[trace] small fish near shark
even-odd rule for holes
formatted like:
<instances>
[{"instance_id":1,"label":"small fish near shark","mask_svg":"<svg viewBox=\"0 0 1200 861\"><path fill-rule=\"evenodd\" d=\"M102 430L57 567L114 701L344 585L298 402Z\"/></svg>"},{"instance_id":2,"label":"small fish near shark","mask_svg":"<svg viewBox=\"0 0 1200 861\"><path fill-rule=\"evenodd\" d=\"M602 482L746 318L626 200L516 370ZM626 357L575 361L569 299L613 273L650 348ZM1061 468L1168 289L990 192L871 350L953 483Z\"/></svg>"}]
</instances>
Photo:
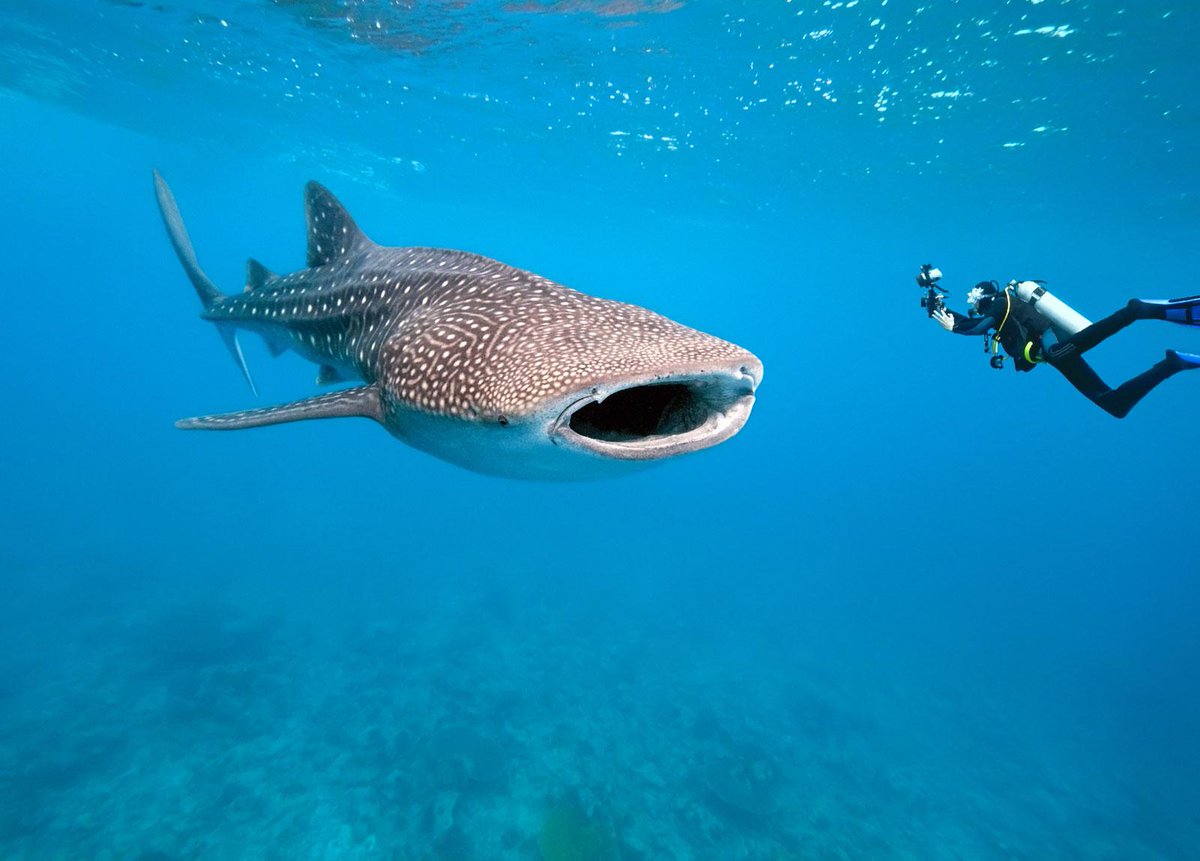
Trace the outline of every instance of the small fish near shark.
<instances>
[{"instance_id":1,"label":"small fish near shark","mask_svg":"<svg viewBox=\"0 0 1200 861\"><path fill-rule=\"evenodd\" d=\"M744 348L674 322L644 308L581 293L534 274L476 254L448 249L381 246L368 239L332 193L313 181L304 188L308 231L307 268L278 276L253 259L248 262L245 291L226 296L201 270L171 190L155 170L155 193L172 244L203 305L202 319L213 322L254 390L236 334L241 329L261 335L275 356L290 349L319 366L318 385L358 380L364 384L282 405L182 420L176 426L186 429L234 430L303 420L356 416L374 419L404 443L480 474L532 479L587 479L716 445L737 433L749 417L763 372L761 362Z\"/></svg>"}]
</instances>

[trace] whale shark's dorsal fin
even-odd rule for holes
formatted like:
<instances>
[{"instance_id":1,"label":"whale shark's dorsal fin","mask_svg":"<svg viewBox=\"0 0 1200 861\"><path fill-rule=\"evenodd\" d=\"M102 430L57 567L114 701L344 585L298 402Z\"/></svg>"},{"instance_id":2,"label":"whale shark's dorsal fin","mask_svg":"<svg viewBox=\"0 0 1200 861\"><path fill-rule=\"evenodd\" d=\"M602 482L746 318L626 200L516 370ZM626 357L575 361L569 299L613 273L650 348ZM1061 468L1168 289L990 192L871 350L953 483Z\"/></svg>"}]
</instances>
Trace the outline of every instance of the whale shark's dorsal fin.
<instances>
[{"instance_id":1,"label":"whale shark's dorsal fin","mask_svg":"<svg viewBox=\"0 0 1200 861\"><path fill-rule=\"evenodd\" d=\"M305 202L308 231L307 266L312 268L345 258L370 241L358 227L348 212L327 188L311 180L305 187Z\"/></svg>"}]
</instances>

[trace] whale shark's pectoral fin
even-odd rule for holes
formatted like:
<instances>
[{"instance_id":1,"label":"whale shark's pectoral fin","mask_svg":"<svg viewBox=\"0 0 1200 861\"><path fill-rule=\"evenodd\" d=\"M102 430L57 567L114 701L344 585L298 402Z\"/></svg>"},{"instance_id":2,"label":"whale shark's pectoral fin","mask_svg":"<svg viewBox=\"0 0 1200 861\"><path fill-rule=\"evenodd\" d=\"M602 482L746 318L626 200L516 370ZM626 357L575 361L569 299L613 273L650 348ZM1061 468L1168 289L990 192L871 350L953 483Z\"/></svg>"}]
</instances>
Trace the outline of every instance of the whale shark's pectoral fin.
<instances>
[{"instance_id":1,"label":"whale shark's pectoral fin","mask_svg":"<svg viewBox=\"0 0 1200 861\"><path fill-rule=\"evenodd\" d=\"M382 421L382 409L379 390L374 384L334 392L286 404L265 408L184 419L176 422L176 427L183 429L230 430L258 427L307 420L358 416Z\"/></svg>"}]
</instances>

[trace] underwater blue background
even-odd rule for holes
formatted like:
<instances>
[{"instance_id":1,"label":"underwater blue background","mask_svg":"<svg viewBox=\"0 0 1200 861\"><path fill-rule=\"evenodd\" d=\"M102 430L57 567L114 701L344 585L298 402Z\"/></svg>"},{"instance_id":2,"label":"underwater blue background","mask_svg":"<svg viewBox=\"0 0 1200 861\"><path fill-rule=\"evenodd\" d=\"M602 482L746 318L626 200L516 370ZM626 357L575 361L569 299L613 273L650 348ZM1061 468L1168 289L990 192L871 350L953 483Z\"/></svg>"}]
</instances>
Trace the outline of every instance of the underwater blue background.
<instances>
[{"instance_id":1,"label":"underwater blue background","mask_svg":"<svg viewBox=\"0 0 1200 861\"><path fill-rule=\"evenodd\" d=\"M0 63L0 168L5 387L0 560L0 858L356 858L371 859L1200 858L1200 591L1195 528L1200 375L1172 378L1123 421L1111 420L1046 367L1025 375L989 370L979 340L947 337L918 307L917 266L940 265L954 308L977 279L1035 278L1093 320L1127 301L1197 293L1200 9L1191 3L1024 0L985 4L858 0L465 2L40 1L3 4ZM302 183L326 183L377 242L472 249L597 295L638 303L754 350L766 367L753 417L731 442L618 480L578 484L524 483L477 476L402 446L371 422L320 422L226 435L177 432L175 418L289 400L314 393L313 366L244 338L262 399L255 401L208 324L167 242L151 193L151 166L171 181L203 266L224 290L239 290L248 255L281 272L303 265ZM1092 363L1114 386L1175 348L1200 352L1200 329L1142 322L1095 350Z\"/></svg>"}]
</instances>

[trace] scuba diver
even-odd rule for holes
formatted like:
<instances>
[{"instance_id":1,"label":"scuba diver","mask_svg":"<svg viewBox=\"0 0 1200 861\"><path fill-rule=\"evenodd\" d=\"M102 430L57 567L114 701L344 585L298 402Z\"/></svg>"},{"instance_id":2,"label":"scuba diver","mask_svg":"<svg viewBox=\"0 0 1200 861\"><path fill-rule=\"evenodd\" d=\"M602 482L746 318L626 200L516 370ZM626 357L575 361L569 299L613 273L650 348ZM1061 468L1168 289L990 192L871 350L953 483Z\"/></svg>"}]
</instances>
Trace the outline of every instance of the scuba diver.
<instances>
[{"instance_id":1,"label":"scuba diver","mask_svg":"<svg viewBox=\"0 0 1200 861\"><path fill-rule=\"evenodd\" d=\"M1048 292L1040 281L1012 281L1002 290L995 281L978 283L967 295L969 311L966 316L945 308L944 299L947 292L936 286L943 273L926 263L917 277L917 284L928 291L921 302L928 315L951 333L984 336L992 368L1002 368L1004 359L997 349L1002 346L1018 371L1030 371L1042 363L1050 364L1087 398L1116 418L1123 418L1153 388L1180 371L1200 368L1200 355L1167 349L1163 360L1114 389L1108 386L1083 358L1083 354L1136 320L1160 320L1200 327L1200 295L1168 300L1129 300L1126 306L1093 324Z\"/></svg>"}]
</instances>

